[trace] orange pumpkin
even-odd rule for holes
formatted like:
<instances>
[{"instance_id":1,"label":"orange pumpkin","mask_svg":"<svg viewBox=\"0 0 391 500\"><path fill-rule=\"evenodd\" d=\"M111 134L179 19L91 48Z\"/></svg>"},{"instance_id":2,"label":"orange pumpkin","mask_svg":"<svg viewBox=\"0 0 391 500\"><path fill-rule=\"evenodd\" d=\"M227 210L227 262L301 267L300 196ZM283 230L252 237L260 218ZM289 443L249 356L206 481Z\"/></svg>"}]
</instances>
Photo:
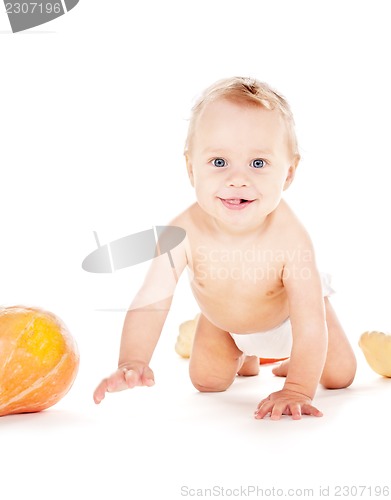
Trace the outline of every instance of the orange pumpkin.
<instances>
[{"instance_id":1,"label":"orange pumpkin","mask_svg":"<svg viewBox=\"0 0 391 500\"><path fill-rule=\"evenodd\" d=\"M57 403L70 389L76 377L79 365L79 356L77 346L75 342L64 323L54 314L41 309L17 306L5 308L0 308L0 416L18 413L37 412L45 409Z\"/></svg>"}]
</instances>

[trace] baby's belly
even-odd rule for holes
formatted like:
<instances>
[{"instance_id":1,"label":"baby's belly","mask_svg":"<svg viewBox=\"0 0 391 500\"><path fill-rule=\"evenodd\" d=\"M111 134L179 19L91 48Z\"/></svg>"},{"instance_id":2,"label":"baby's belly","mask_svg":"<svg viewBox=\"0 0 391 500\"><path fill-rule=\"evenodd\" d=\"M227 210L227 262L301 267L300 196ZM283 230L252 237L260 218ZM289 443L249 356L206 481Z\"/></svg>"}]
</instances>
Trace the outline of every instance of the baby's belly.
<instances>
[{"instance_id":1,"label":"baby's belly","mask_svg":"<svg viewBox=\"0 0 391 500\"><path fill-rule=\"evenodd\" d=\"M257 294L247 294L244 286L242 292L237 290L229 292L229 288L221 291L213 290L209 291L198 287L196 283L192 283L192 289L193 293L202 313L215 325L223 330L233 333L244 333L242 334L261 332L267 331L278 326L288 318L289 314L288 300L284 290L278 290L273 293L264 291ZM271 295L265 295L271 293Z\"/></svg>"}]
</instances>

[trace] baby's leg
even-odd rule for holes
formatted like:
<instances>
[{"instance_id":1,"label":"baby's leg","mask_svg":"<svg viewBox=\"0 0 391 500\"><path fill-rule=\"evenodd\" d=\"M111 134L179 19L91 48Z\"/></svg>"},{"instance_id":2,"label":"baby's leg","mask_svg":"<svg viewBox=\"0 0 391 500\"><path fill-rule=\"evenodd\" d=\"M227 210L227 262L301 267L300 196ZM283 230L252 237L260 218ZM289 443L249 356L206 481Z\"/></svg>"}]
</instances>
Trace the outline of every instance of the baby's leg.
<instances>
[{"instance_id":1,"label":"baby's leg","mask_svg":"<svg viewBox=\"0 0 391 500\"><path fill-rule=\"evenodd\" d=\"M338 319L336 314L327 297L325 299L326 319L328 331L328 348L326 360L320 383L326 388L331 389L336 389L348 387L353 381L355 376L357 365L356 359L352 348Z\"/></svg>"},{"instance_id":2,"label":"baby's leg","mask_svg":"<svg viewBox=\"0 0 391 500\"><path fill-rule=\"evenodd\" d=\"M225 391L233 382L237 373L243 371L241 374L246 375L255 375L258 371L258 366L256 373L249 373L250 365L252 360L248 358L240 351L229 333L216 327L205 316L201 314L198 322L191 354L189 369L191 380L196 389L202 392L218 392Z\"/></svg>"},{"instance_id":3,"label":"baby's leg","mask_svg":"<svg viewBox=\"0 0 391 500\"><path fill-rule=\"evenodd\" d=\"M326 296L325 301L326 320L328 331L328 348L325 365L323 371L320 382L325 387L329 389L336 389L348 387L353 381L356 371L356 359L352 348L338 319L335 312ZM289 360L282 362L278 367L273 369L273 373L278 376L286 376L289 369Z\"/></svg>"}]
</instances>

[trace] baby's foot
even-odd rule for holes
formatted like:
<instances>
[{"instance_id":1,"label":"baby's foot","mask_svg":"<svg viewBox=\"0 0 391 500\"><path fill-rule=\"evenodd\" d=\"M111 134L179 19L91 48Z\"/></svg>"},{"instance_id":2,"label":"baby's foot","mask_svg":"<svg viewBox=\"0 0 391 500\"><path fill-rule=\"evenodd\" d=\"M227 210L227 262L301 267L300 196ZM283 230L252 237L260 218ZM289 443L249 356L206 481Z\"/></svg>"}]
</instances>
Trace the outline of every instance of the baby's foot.
<instances>
[{"instance_id":1,"label":"baby's foot","mask_svg":"<svg viewBox=\"0 0 391 500\"><path fill-rule=\"evenodd\" d=\"M277 376L282 377L286 377L288 372L289 362L289 358L278 365L277 367L273 368L272 373Z\"/></svg>"},{"instance_id":2,"label":"baby's foot","mask_svg":"<svg viewBox=\"0 0 391 500\"><path fill-rule=\"evenodd\" d=\"M246 356L242 366L238 371L238 375L243 376L253 376L258 375L259 371L259 358L256 356Z\"/></svg>"},{"instance_id":3,"label":"baby's foot","mask_svg":"<svg viewBox=\"0 0 391 500\"><path fill-rule=\"evenodd\" d=\"M362 350L369 365L377 373L386 377L391 377L391 336L378 331L374 331L370 332L366 332L362 334L359 341L359 345Z\"/></svg>"}]
</instances>

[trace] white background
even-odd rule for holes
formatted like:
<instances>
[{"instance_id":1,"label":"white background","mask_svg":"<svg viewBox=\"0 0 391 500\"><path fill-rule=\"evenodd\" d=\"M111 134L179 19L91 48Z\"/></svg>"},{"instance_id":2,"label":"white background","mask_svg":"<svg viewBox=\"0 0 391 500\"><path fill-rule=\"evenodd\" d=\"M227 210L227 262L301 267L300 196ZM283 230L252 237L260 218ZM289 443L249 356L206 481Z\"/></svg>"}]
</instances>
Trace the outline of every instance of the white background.
<instances>
[{"instance_id":1,"label":"white background","mask_svg":"<svg viewBox=\"0 0 391 500\"><path fill-rule=\"evenodd\" d=\"M356 342L363 331L377 329L391 333L389 309L389 221L390 119L391 113L389 55L391 41L387 1L312 1L216 0L145 2L82 0L72 11L51 23L13 35L4 10L0 10L0 169L1 256L0 263L0 303L34 305L54 311L66 322L80 346L81 368L71 392L55 407L40 414L4 417L0 421L3 475L11 488L6 498L83 498L102 494L104 498L181 498L181 486L204 488L219 485L227 488L250 484L291 488L338 484L386 484L388 477L379 450L388 441L389 384L370 370ZM143 278L144 264L112 275L93 275L82 271L81 262L95 248L94 230L102 243L167 222L194 201L182 154L191 104L199 92L218 78L235 75L253 76L269 83L287 97L295 116L302 159L295 181L285 196L307 227L316 246L320 268L331 273L338 292L333 301L357 354L360 367L356 383L347 391L327 392L320 389L317 404L326 414L323 419L254 421L251 416L259 399L282 384L264 368L259 379L239 380L225 395L198 395L187 378L187 365L173 351L179 323L198 312L184 276L153 361L157 387L109 396L98 408L92 402L92 391L101 378L115 369L123 313Z\"/></svg>"}]
</instances>

